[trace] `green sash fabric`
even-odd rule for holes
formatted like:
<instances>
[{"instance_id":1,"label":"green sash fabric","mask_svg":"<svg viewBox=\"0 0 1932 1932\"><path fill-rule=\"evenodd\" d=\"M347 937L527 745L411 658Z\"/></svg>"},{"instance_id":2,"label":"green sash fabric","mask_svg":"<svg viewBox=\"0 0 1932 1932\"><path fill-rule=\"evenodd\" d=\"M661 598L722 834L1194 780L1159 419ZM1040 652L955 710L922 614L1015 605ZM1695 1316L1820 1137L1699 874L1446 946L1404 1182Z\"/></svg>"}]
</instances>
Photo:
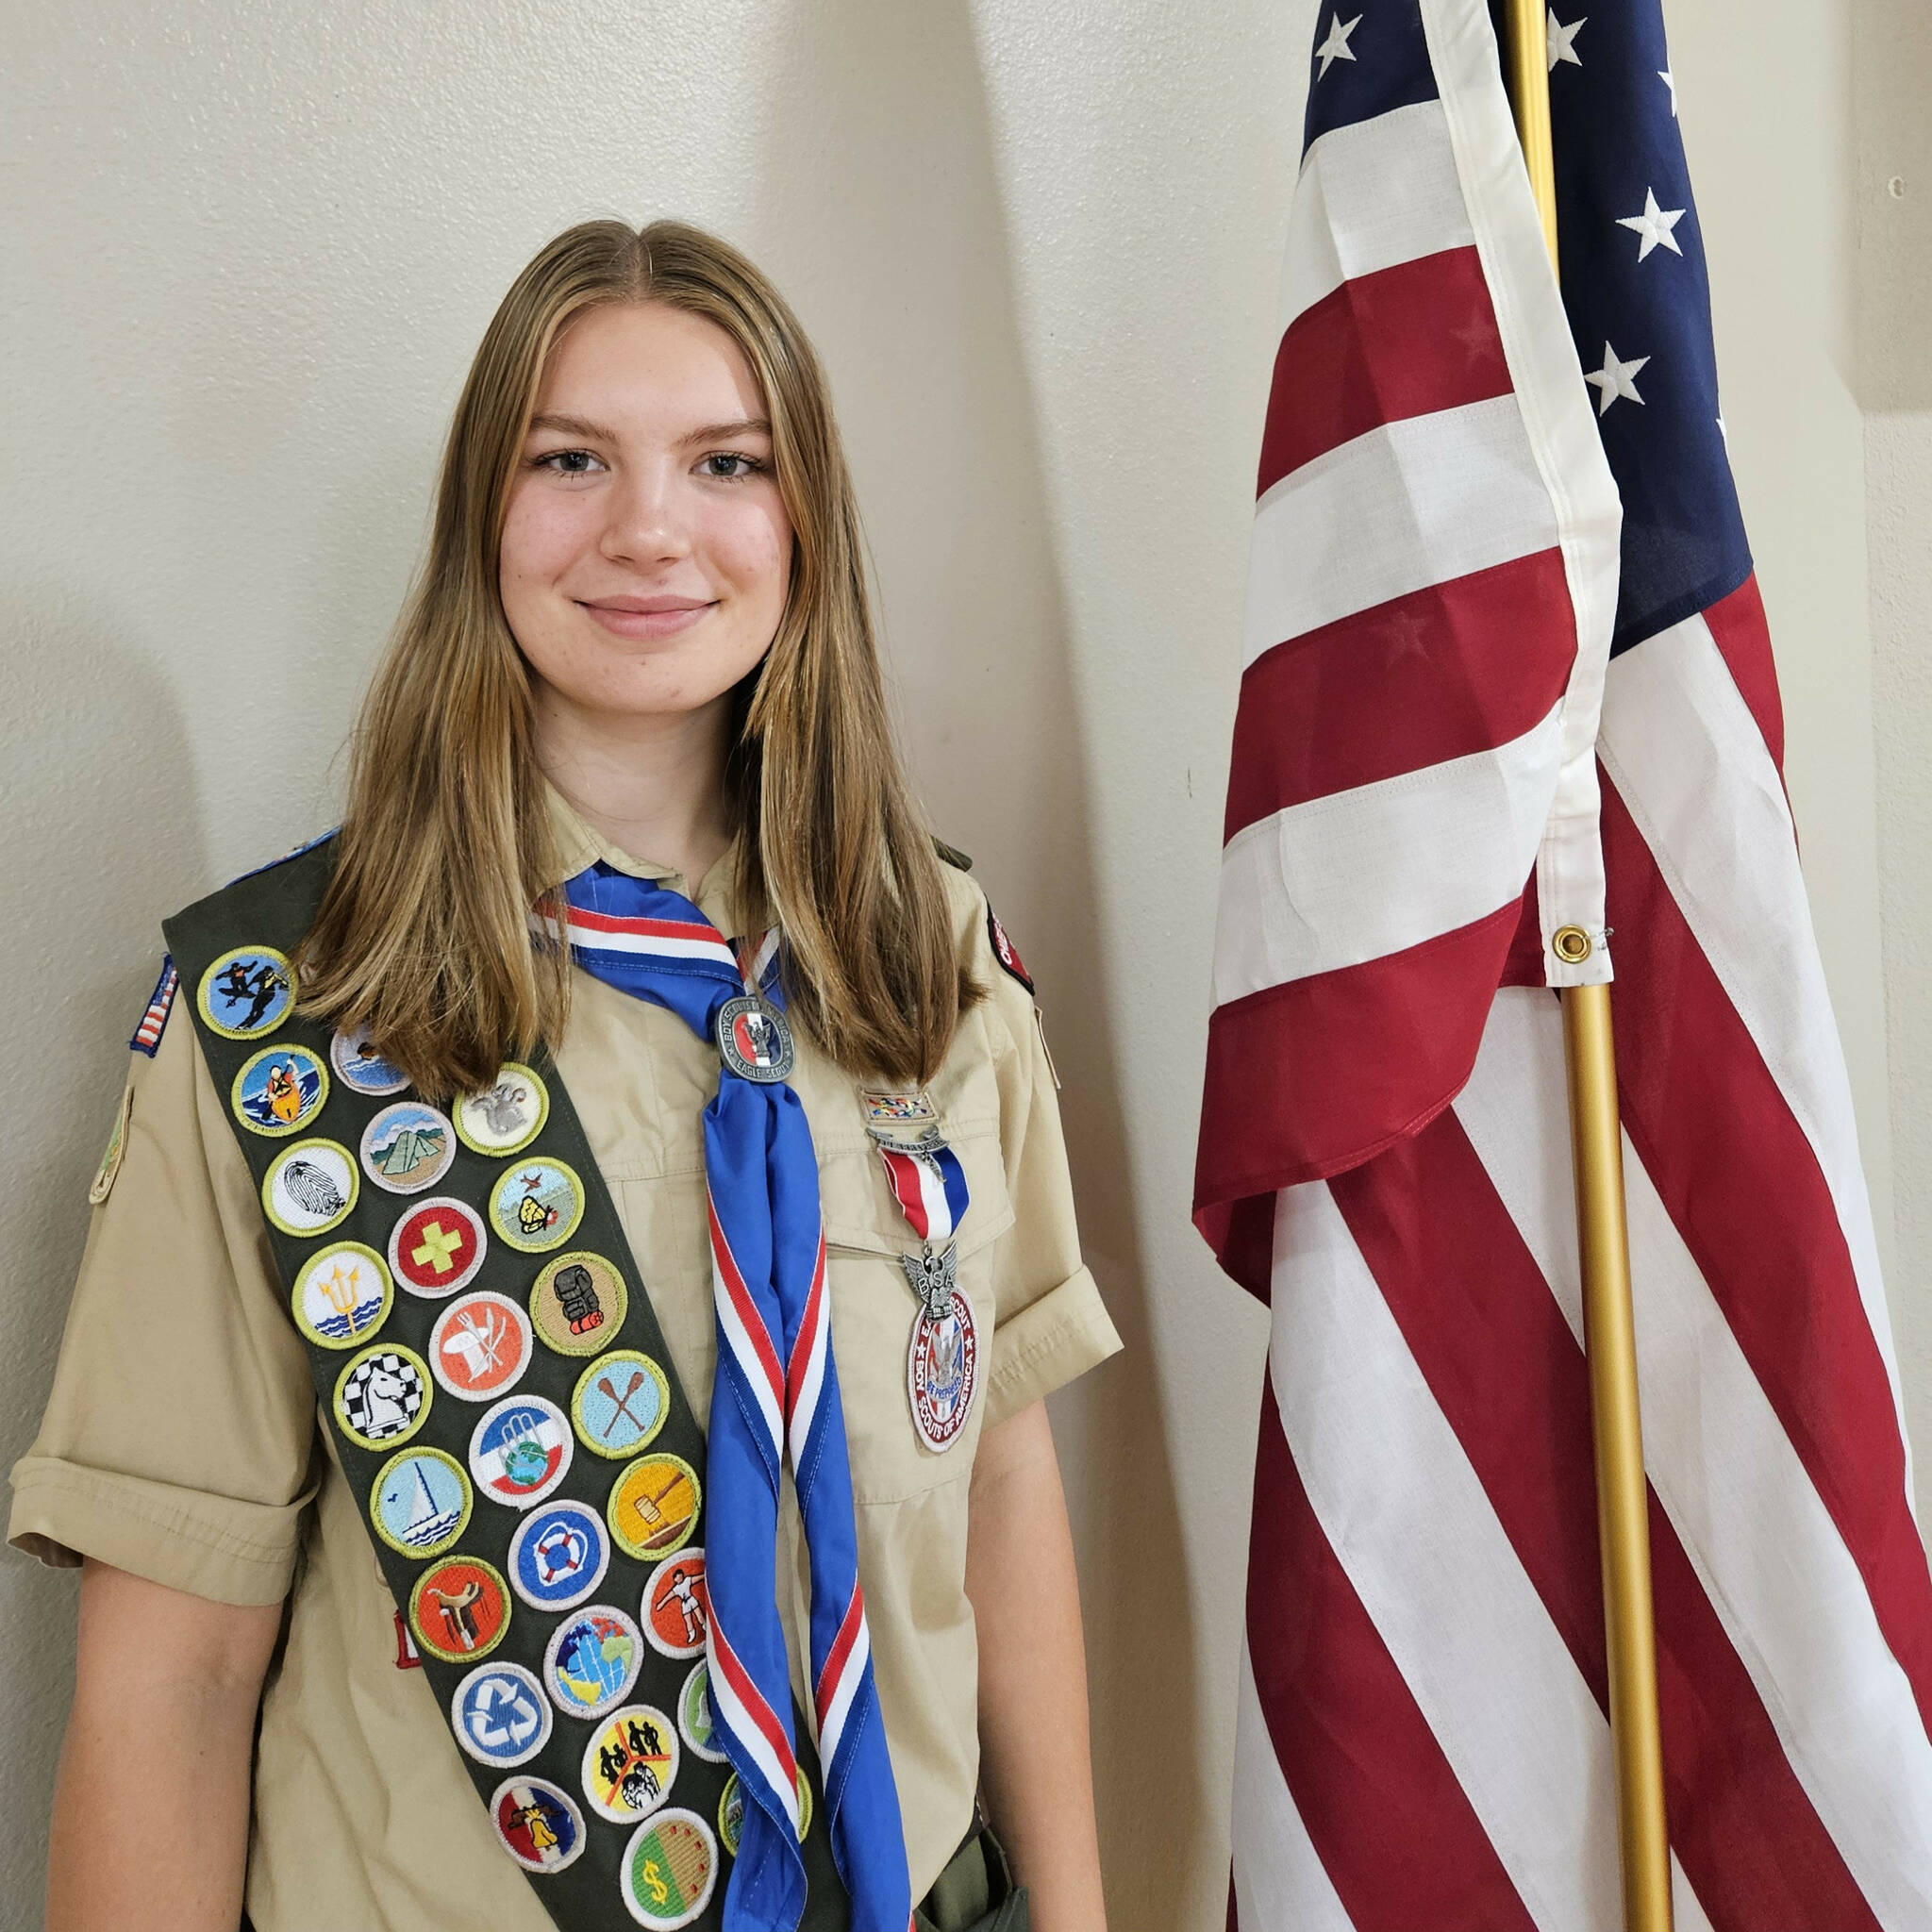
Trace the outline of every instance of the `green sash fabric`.
<instances>
[{"instance_id":1,"label":"green sash fabric","mask_svg":"<svg viewBox=\"0 0 1932 1932\"><path fill-rule=\"evenodd\" d=\"M622 1324L605 1323L598 1356L562 1354L548 1346L538 1324L530 1364L512 1392L545 1397L570 1418L573 1395L588 1367L612 1348L641 1353L662 1368L669 1409L647 1452L680 1457L703 1480L705 1443L590 1146L553 1061L544 1054L532 1063L549 1091L549 1114L533 1141L512 1157L486 1156L459 1143L449 1170L420 1196L385 1191L363 1171L347 1217L315 1236L295 1236L268 1220L269 1237L285 1294L291 1294L312 1257L347 1241L386 1257L392 1229L426 1199L447 1196L475 1208L490 1232L484 1263L461 1292L491 1290L526 1307L541 1271L560 1255L587 1252L605 1258L625 1285ZM356 1161L369 1121L404 1095L369 1096L353 1090L329 1063L330 1031L290 1012L249 1038L229 1038L212 1024L200 996L205 975L235 948L260 946L292 957L312 922L335 859L332 839L208 896L164 924L208 1069L259 1191L278 1158L302 1141L334 1141ZM489 1407L433 1387L425 1415L400 1450L439 1449L462 1471L472 1497L467 1522L449 1546L427 1557L406 1552L371 1529L371 1542L396 1603L407 1618L418 1578L454 1555L485 1559L504 1578L509 1623L486 1661L513 1661L544 1681L546 1644L560 1624L594 1605L616 1606L637 1621L655 1561L632 1557L611 1538L609 1568L587 1604L560 1612L536 1609L510 1591L509 1543L525 1513L480 1491L470 1472L471 1433ZM585 1850L561 1869L528 1874L535 1893L558 1925L572 1932L632 1932L637 1922L620 1894L620 1873L636 1826L599 1818L584 1792L584 1751L607 1720L574 1717L556 1707L549 1739L536 1757L509 1770L484 1765L451 1742L486 1805L506 1781L540 1777L572 1796L584 1821ZM358 1330L350 1346L327 1347L304 1331L315 1386L341 1468L370 1526L372 1492L398 1448L364 1446L342 1427L335 1401L338 1380L366 1347L402 1347L428 1364L431 1332L446 1303L409 1292L396 1280L385 1314ZM565 1164L582 1183L582 1220L567 1239L541 1252L524 1252L498 1237L489 1198L509 1169L541 1160ZM265 1047L306 1047L329 1073L321 1107L288 1135L262 1134L242 1121L233 1097L237 1076ZM802 1715L796 1724L801 1768L812 1782L811 1822L805 1848L809 1890L805 1932L845 1932L850 1916L828 1848L817 1768ZM680 1740L679 1764L663 1804L697 1814L716 1839L729 1766L706 1760ZM537 1507L572 1497L605 1519L613 1485L628 1464L591 1454L578 1440L563 1481ZM644 1642L637 1682L623 1702L654 1706L675 1723L692 1661L669 1658ZM425 1674L447 1724L455 1692L477 1661L445 1662L419 1643ZM675 1918L676 1847L648 1876L661 1914ZM730 1860L721 1842L711 1898L691 1925L720 1926ZM702 1501L688 1548L704 1545Z\"/></svg>"}]
</instances>

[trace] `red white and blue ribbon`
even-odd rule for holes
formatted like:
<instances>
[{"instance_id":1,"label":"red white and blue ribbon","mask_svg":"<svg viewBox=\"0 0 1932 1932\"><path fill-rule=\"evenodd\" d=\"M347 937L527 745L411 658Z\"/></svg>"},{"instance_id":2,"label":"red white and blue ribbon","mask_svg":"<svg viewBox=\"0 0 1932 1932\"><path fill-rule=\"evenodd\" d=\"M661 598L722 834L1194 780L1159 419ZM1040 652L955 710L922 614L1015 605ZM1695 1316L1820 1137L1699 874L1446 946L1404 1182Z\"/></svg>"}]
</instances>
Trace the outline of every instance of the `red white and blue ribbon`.
<instances>
[{"instance_id":1,"label":"red white and blue ribbon","mask_svg":"<svg viewBox=\"0 0 1932 1932\"><path fill-rule=\"evenodd\" d=\"M936 1139L915 1150L907 1144L879 1146L892 1189L916 1236L926 1245L941 1245L952 1238L966 1212L970 1198L963 1168L951 1148Z\"/></svg>"},{"instance_id":2,"label":"red white and blue ribbon","mask_svg":"<svg viewBox=\"0 0 1932 1932\"><path fill-rule=\"evenodd\" d=\"M851 1900L853 1932L907 1932L912 1911L899 1805L880 1714L858 1564L852 1486L825 1287L825 1252L815 1154L804 1108L788 1083L748 1081L726 1066L703 1118L719 1352L710 1411L707 1476L709 1685L724 1747L751 1799L724 1906L725 1932L792 1932L807 1902L787 1651L776 1607L775 1544L781 1473L789 1455L808 1553L811 1596L809 1642L821 1763L834 1857ZM781 1006L775 939L769 937L742 972L729 944L688 898L598 862L567 883L569 939L575 963L608 984L674 1011L708 1041L721 1006L751 989Z\"/></svg>"}]
</instances>

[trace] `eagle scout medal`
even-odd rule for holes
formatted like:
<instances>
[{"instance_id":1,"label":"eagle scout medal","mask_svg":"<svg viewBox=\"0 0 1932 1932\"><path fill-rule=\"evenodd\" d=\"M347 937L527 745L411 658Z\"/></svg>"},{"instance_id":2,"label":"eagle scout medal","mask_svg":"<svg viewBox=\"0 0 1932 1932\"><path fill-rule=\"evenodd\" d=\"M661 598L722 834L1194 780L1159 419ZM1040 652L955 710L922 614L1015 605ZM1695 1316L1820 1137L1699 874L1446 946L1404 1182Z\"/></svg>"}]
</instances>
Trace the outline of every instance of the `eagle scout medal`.
<instances>
[{"instance_id":1,"label":"eagle scout medal","mask_svg":"<svg viewBox=\"0 0 1932 1932\"><path fill-rule=\"evenodd\" d=\"M472 1507L470 1481L453 1457L439 1449L420 1447L403 1450L384 1464L372 1488L370 1515L373 1525L384 1542L406 1557L425 1559L451 1549L468 1524Z\"/></svg>"},{"instance_id":2,"label":"eagle scout medal","mask_svg":"<svg viewBox=\"0 0 1932 1932\"><path fill-rule=\"evenodd\" d=\"M329 1060L339 1077L355 1092L368 1096L382 1097L403 1092L409 1083L407 1075L377 1053L371 1042L367 1027L346 1030L339 1029L330 1040Z\"/></svg>"},{"instance_id":3,"label":"eagle scout medal","mask_svg":"<svg viewBox=\"0 0 1932 1932\"><path fill-rule=\"evenodd\" d=\"M781 1009L758 993L748 993L725 1001L719 1009L715 1024L717 1043L724 1064L742 1078L759 1084L778 1083L790 1078L795 1062L795 1051L789 1024Z\"/></svg>"},{"instance_id":4,"label":"eagle scout medal","mask_svg":"<svg viewBox=\"0 0 1932 1932\"><path fill-rule=\"evenodd\" d=\"M279 1025L295 1002L295 975L288 957L272 947L243 946L221 955L204 972L196 993L199 1015L211 1030L226 1039L244 1040L263 1037Z\"/></svg>"},{"instance_id":5,"label":"eagle scout medal","mask_svg":"<svg viewBox=\"0 0 1932 1932\"><path fill-rule=\"evenodd\" d=\"M619 1824L633 1824L659 1807L668 1796L678 1769L679 1744L676 1729L663 1712L646 1704L632 1704L614 1711L594 1730L585 1749L582 1763L582 1789L595 1815Z\"/></svg>"},{"instance_id":6,"label":"eagle scout medal","mask_svg":"<svg viewBox=\"0 0 1932 1932\"><path fill-rule=\"evenodd\" d=\"M573 1439L568 1422L558 1406L538 1395L520 1393L508 1396L486 1411L474 1427L469 1451L470 1471L478 1493L518 1509L526 1509L549 1494L563 1478L572 1459Z\"/></svg>"},{"instance_id":7,"label":"eagle scout medal","mask_svg":"<svg viewBox=\"0 0 1932 1932\"><path fill-rule=\"evenodd\" d=\"M451 1727L461 1748L479 1763L505 1770L529 1760L547 1743L554 1725L553 1710L535 1674L522 1666L505 1659L479 1665L459 1681L451 1702Z\"/></svg>"},{"instance_id":8,"label":"eagle scout medal","mask_svg":"<svg viewBox=\"0 0 1932 1932\"><path fill-rule=\"evenodd\" d=\"M430 1299L441 1299L467 1286L480 1269L487 1250L487 1237L481 1217L472 1207L450 1196L437 1196L411 1208L397 1222L390 1236L388 1259L393 1276L408 1291Z\"/></svg>"},{"instance_id":9,"label":"eagle scout medal","mask_svg":"<svg viewBox=\"0 0 1932 1932\"><path fill-rule=\"evenodd\" d=\"M458 1552L432 1564L416 1581L409 1597L409 1624L419 1646L444 1662L460 1662L487 1656L502 1640L510 1624L511 1606L503 1577L490 1562Z\"/></svg>"},{"instance_id":10,"label":"eagle scout medal","mask_svg":"<svg viewBox=\"0 0 1932 1932\"><path fill-rule=\"evenodd\" d=\"M702 1548L688 1548L660 1561L645 1585L641 1605L641 1623L648 1642L662 1655L675 1658L697 1657L705 1653L709 1611L705 1578L705 1554Z\"/></svg>"},{"instance_id":11,"label":"eagle scout medal","mask_svg":"<svg viewBox=\"0 0 1932 1932\"><path fill-rule=\"evenodd\" d=\"M908 1358L908 1388L915 1428L926 1448L941 1454L957 1441L965 1425L976 1384L978 1346L976 1324L971 1302L963 1291L954 1288L944 1311L936 1315L924 1306L915 1320Z\"/></svg>"},{"instance_id":12,"label":"eagle scout medal","mask_svg":"<svg viewBox=\"0 0 1932 1932\"><path fill-rule=\"evenodd\" d=\"M578 1437L595 1455L621 1460L641 1451L658 1435L669 1411L669 1385L663 1370L648 1357L638 1351L615 1350L593 1360L577 1380L571 1407Z\"/></svg>"},{"instance_id":13,"label":"eagle scout medal","mask_svg":"<svg viewBox=\"0 0 1932 1932\"><path fill-rule=\"evenodd\" d=\"M465 1402L489 1401L509 1391L521 1378L533 1356L533 1332L526 1311L511 1298L488 1291L475 1291L448 1305L441 1313L431 1332L428 1352L432 1374L441 1388Z\"/></svg>"},{"instance_id":14,"label":"eagle scout medal","mask_svg":"<svg viewBox=\"0 0 1932 1932\"><path fill-rule=\"evenodd\" d=\"M492 1228L508 1246L526 1253L544 1252L561 1245L574 1234L584 1214L583 1184L573 1169L559 1161L541 1158L514 1163L504 1171L491 1194L490 1218Z\"/></svg>"},{"instance_id":15,"label":"eagle scout medal","mask_svg":"<svg viewBox=\"0 0 1932 1932\"><path fill-rule=\"evenodd\" d=\"M412 1437L427 1419L434 1391L428 1371L419 1357L405 1347L378 1345L360 1352L344 1366L334 1389L334 1410L340 1428L359 1446L372 1449L399 1444Z\"/></svg>"},{"instance_id":16,"label":"eagle scout medal","mask_svg":"<svg viewBox=\"0 0 1932 1932\"><path fill-rule=\"evenodd\" d=\"M452 1124L439 1109L418 1101L403 1100L383 1108L368 1124L361 1138L360 1157L363 1169L377 1186L396 1194L419 1194L442 1178L454 1158L457 1145Z\"/></svg>"},{"instance_id":17,"label":"eagle scout medal","mask_svg":"<svg viewBox=\"0 0 1932 1932\"><path fill-rule=\"evenodd\" d=\"M510 1541L508 1564L511 1585L517 1596L534 1608L553 1613L573 1608L592 1597L607 1573L610 1550L609 1531L599 1513L576 1500L555 1499L532 1509L519 1525Z\"/></svg>"},{"instance_id":18,"label":"eagle scout medal","mask_svg":"<svg viewBox=\"0 0 1932 1932\"><path fill-rule=\"evenodd\" d=\"M681 1548L693 1534L701 1491L699 1478L691 1464L675 1455L658 1453L641 1456L624 1469L611 1487L606 1515L619 1547L634 1557L649 1561Z\"/></svg>"},{"instance_id":19,"label":"eagle scout medal","mask_svg":"<svg viewBox=\"0 0 1932 1932\"><path fill-rule=\"evenodd\" d=\"M554 1702L568 1717L588 1718L601 1717L623 1703L633 1687L642 1659L643 1642L635 1622L622 1610L609 1605L594 1605L568 1616L553 1633L545 1653L543 1682Z\"/></svg>"},{"instance_id":20,"label":"eagle scout medal","mask_svg":"<svg viewBox=\"0 0 1932 1932\"><path fill-rule=\"evenodd\" d=\"M320 1056L304 1045L289 1043L264 1048L250 1058L236 1074L231 1091L234 1115L254 1133L276 1137L294 1134L315 1118L328 1093L328 1074Z\"/></svg>"},{"instance_id":21,"label":"eagle scout medal","mask_svg":"<svg viewBox=\"0 0 1932 1932\"><path fill-rule=\"evenodd\" d=\"M581 1854L585 1843L585 1821L575 1800L549 1780L532 1777L508 1779L491 1798L491 1812L501 1842L521 1866L534 1874L548 1874L573 1864Z\"/></svg>"},{"instance_id":22,"label":"eagle scout medal","mask_svg":"<svg viewBox=\"0 0 1932 1932\"><path fill-rule=\"evenodd\" d=\"M360 1185L359 1172L350 1152L336 1141L316 1139L300 1141L275 1156L262 1181L261 1195L265 1215L273 1226L296 1238L308 1238L327 1231L346 1218L357 1202Z\"/></svg>"},{"instance_id":23,"label":"eagle scout medal","mask_svg":"<svg viewBox=\"0 0 1932 1932\"><path fill-rule=\"evenodd\" d=\"M717 1844L709 1826L694 1813L677 1807L660 1810L639 1826L626 1848L621 1872L621 1895L633 1919L653 1932L675 1932L697 1918L708 1903L717 1879L719 1857Z\"/></svg>"},{"instance_id":24,"label":"eagle scout medal","mask_svg":"<svg viewBox=\"0 0 1932 1932\"><path fill-rule=\"evenodd\" d=\"M505 1063L491 1088L458 1099L453 1109L456 1131L465 1145L485 1156L505 1157L521 1151L535 1140L549 1115L549 1092L542 1080L530 1068L516 1062Z\"/></svg>"},{"instance_id":25,"label":"eagle scout medal","mask_svg":"<svg viewBox=\"0 0 1932 1932\"><path fill-rule=\"evenodd\" d=\"M714 1763L726 1762L726 1755L716 1743L716 1723L708 1690L708 1664L701 1659L685 1679L678 1701L678 1727L685 1744L698 1757Z\"/></svg>"},{"instance_id":26,"label":"eagle scout medal","mask_svg":"<svg viewBox=\"0 0 1932 1932\"><path fill-rule=\"evenodd\" d=\"M568 1356L591 1356L607 1348L624 1324L629 1304L622 1273L606 1257L590 1252L573 1252L556 1258L541 1270L530 1293L529 1310L537 1332L549 1348Z\"/></svg>"},{"instance_id":27,"label":"eagle scout medal","mask_svg":"<svg viewBox=\"0 0 1932 1932\"><path fill-rule=\"evenodd\" d=\"M351 1347L381 1327L392 1301L392 1286L384 1260L374 1250L357 1242L343 1241L311 1256L299 1275L291 1297L292 1311L299 1329L319 1346L332 1350Z\"/></svg>"}]
</instances>

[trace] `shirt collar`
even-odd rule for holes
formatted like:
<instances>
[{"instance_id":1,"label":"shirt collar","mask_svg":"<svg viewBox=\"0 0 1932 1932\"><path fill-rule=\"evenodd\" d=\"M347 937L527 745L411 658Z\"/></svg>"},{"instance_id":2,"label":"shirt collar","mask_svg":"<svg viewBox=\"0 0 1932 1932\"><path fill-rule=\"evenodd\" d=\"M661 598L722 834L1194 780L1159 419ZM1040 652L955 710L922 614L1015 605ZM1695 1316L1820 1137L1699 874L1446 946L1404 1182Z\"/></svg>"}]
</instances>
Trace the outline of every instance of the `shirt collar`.
<instances>
[{"instance_id":1,"label":"shirt collar","mask_svg":"<svg viewBox=\"0 0 1932 1932\"><path fill-rule=\"evenodd\" d=\"M692 900L726 938L733 937L728 888L737 849L736 841L708 871L693 891L691 882L666 864L634 856L614 845L585 820L546 776L542 781L550 820L557 872L552 886L560 886L599 859L620 873L662 885Z\"/></svg>"}]
</instances>

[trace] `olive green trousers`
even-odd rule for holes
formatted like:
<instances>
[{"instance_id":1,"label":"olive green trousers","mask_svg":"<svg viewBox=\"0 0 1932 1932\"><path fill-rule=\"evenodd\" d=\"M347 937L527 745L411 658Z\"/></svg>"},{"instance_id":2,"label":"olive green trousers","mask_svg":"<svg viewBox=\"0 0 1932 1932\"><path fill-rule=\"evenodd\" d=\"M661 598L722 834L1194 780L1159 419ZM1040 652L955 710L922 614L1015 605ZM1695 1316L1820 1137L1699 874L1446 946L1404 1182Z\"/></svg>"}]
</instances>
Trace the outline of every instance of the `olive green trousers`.
<instances>
[{"instance_id":1,"label":"olive green trousers","mask_svg":"<svg viewBox=\"0 0 1932 1932\"><path fill-rule=\"evenodd\" d=\"M913 1914L916 1932L1029 1932L1030 1923L1026 1890L1015 1887L1005 1853L990 1828L978 1823Z\"/></svg>"}]
</instances>

